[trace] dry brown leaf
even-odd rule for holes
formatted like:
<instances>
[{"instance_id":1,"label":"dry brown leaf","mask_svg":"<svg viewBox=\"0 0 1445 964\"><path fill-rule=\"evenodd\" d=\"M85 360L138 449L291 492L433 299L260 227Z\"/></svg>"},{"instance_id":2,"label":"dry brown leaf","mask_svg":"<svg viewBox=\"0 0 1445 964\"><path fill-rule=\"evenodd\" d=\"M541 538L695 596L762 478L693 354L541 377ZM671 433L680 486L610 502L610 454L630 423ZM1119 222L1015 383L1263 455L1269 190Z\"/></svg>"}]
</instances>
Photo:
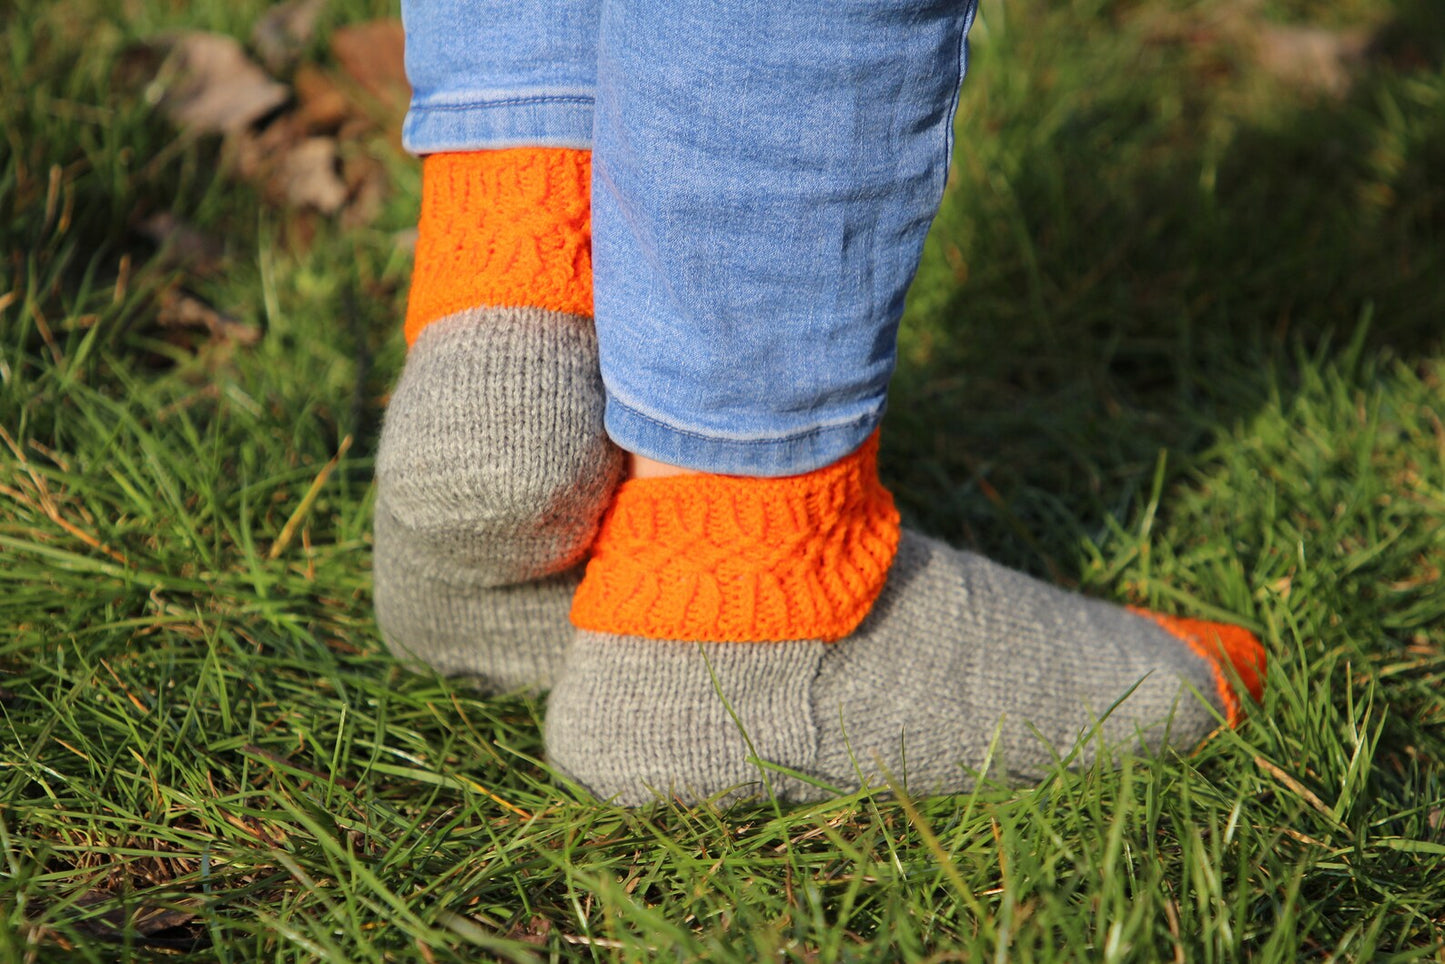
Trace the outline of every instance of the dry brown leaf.
<instances>
[{"instance_id":1,"label":"dry brown leaf","mask_svg":"<svg viewBox=\"0 0 1445 964\"><path fill-rule=\"evenodd\" d=\"M228 159L231 173L240 178L264 186L279 160L307 135L295 113L284 113L259 131L248 130L230 139Z\"/></svg>"},{"instance_id":2,"label":"dry brown leaf","mask_svg":"<svg viewBox=\"0 0 1445 964\"><path fill-rule=\"evenodd\" d=\"M1300 90L1338 97L1345 95L1364 64L1373 39L1373 32L1362 28L1335 30L1319 27L1295 25L1262 25L1258 31L1255 47L1255 59L1260 68L1277 79Z\"/></svg>"},{"instance_id":3,"label":"dry brown leaf","mask_svg":"<svg viewBox=\"0 0 1445 964\"><path fill-rule=\"evenodd\" d=\"M388 180L384 166L371 155L352 151L347 157L343 165L343 175L347 190L347 202L341 216L341 222L344 227L357 227L371 223L379 213L387 190Z\"/></svg>"},{"instance_id":4,"label":"dry brown leaf","mask_svg":"<svg viewBox=\"0 0 1445 964\"><path fill-rule=\"evenodd\" d=\"M110 75L110 86L113 91L128 99L147 96L147 87L155 81L165 60L165 55L156 41L134 43L121 50L117 56Z\"/></svg>"},{"instance_id":5,"label":"dry brown leaf","mask_svg":"<svg viewBox=\"0 0 1445 964\"><path fill-rule=\"evenodd\" d=\"M169 212L164 211L149 216L136 225L136 231L157 247L156 262L162 267L183 269L193 275L204 276L215 273L225 260L225 248L222 240Z\"/></svg>"},{"instance_id":6,"label":"dry brown leaf","mask_svg":"<svg viewBox=\"0 0 1445 964\"><path fill-rule=\"evenodd\" d=\"M382 108L383 116L377 118L382 124L389 124L405 110L411 92L404 68L404 34L400 20L386 19L339 27L331 36L332 51L345 73Z\"/></svg>"},{"instance_id":7,"label":"dry brown leaf","mask_svg":"<svg viewBox=\"0 0 1445 964\"><path fill-rule=\"evenodd\" d=\"M318 17L325 6L326 0L291 0L275 5L259 18L252 29L251 40L263 64L274 74L281 74L291 67L314 35Z\"/></svg>"},{"instance_id":8,"label":"dry brown leaf","mask_svg":"<svg viewBox=\"0 0 1445 964\"><path fill-rule=\"evenodd\" d=\"M1221 3L1184 9L1150 8L1138 16L1148 42L1181 45L1191 48L1201 60L1200 69L1210 77L1223 77L1242 69L1263 74L1306 95L1340 97L1347 94L1357 76L1374 54L1379 32L1376 26L1364 25L1338 29L1308 24L1268 24L1259 0L1225 0Z\"/></svg>"},{"instance_id":9,"label":"dry brown leaf","mask_svg":"<svg viewBox=\"0 0 1445 964\"><path fill-rule=\"evenodd\" d=\"M325 214L333 214L340 210L347 200L347 186L338 173L339 161L336 141L328 137L309 137L297 143L280 159L272 176L272 187L290 206L314 209Z\"/></svg>"},{"instance_id":10,"label":"dry brown leaf","mask_svg":"<svg viewBox=\"0 0 1445 964\"><path fill-rule=\"evenodd\" d=\"M296 67L294 103L283 110L293 93L249 60L232 38L201 32L169 34L137 48L121 75L146 78L146 96L163 108L170 119L189 134L224 133L224 161L229 175L258 186L269 204L289 212L283 236L304 248L317 227L316 216L339 217L347 227L371 223L379 213L387 188L386 169L364 149L350 147L351 141L374 138L378 122L395 131L409 96L403 64L403 37L397 20L382 20L339 29L333 41L344 71L324 71L308 63ZM222 255L218 243L166 213L146 219L137 229L163 249L160 257L196 276L213 270ZM303 45L325 0L294 0L273 10L256 26L255 42L273 64L293 45ZM190 295L171 293L162 303L159 320L164 327L206 332L234 343L249 344L260 335Z\"/></svg>"},{"instance_id":11,"label":"dry brown leaf","mask_svg":"<svg viewBox=\"0 0 1445 964\"><path fill-rule=\"evenodd\" d=\"M553 927L550 920L540 915L533 915L527 922L516 921L506 934L507 939L517 940L535 946L545 946Z\"/></svg>"},{"instance_id":12,"label":"dry brown leaf","mask_svg":"<svg viewBox=\"0 0 1445 964\"><path fill-rule=\"evenodd\" d=\"M133 908L114 908L76 922L79 929L104 942L122 943L135 939L143 947L187 951L205 946L208 937L204 925L198 923L199 912L187 909L172 909L143 902ZM85 908L113 898L111 894L94 890L75 901L78 908Z\"/></svg>"},{"instance_id":13,"label":"dry brown leaf","mask_svg":"<svg viewBox=\"0 0 1445 964\"><path fill-rule=\"evenodd\" d=\"M256 344L262 338L260 329L219 311L197 296L177 288L168 289L160 296L156 322L164 328L182 329L205 332L211 339L247 346Z\"/></svg>"},{"instance_id":14,"label":"dry brown leaf","mask_svg":"<svg viewBox=\"0 0 1445 964\"><path fill-rule=\"evenodd\" d=\"M147 91L147 97L157 104L178 127L195 134L236 132L252 125L277 109L289 99L289 89L271 78L258 66L247 58L239 43L231 37L207 32L190 31L163 36L152 43L166 55Z\"/></svg>"},{"instance_id":15,"label":"dry brown leaf","mask_svg":"<svg viewBox=\"0 0 1445 964\"><path fill-rule=\"evenodd\" d=\"M304 64L297 68L294 80L298 104L297 111L299 119L306 130L312 133L335 133L355 112L356 108L330 75L309 64Z\"/></svg>"}]
</instances>

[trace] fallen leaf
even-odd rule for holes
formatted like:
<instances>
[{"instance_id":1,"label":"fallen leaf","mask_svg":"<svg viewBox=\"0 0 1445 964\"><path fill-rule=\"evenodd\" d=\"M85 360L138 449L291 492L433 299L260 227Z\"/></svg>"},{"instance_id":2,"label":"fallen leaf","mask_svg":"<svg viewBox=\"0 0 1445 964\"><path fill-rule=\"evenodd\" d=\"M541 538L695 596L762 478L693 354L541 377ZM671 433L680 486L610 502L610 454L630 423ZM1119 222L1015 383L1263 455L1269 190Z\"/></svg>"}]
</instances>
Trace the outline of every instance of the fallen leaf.
<instances>
[{"instance_id":1,"label":"fallen leaf","mask_svg":"<svg viewBox=\"0 0 1445 964\"><path fill-rule=\"evenodd\" d=\"M157 323L164 328L183 329L205 332L211 339L246 346L258 343L262 333L258 327L243 322L218 310L197 296L178 288L169 288L159 298Z\"/></svg>"},{"instance_id":2,"label":"fallen leaf","mask_svg":"<svg viewBox=\"0 0 1445 964\"><path fill-rule=\"evenodd\" d=\"M297 144L280 159L272 178L272 186L290 206L312 208L325 214L335 214L345 203L348 196L347 186L338 173L339 161L336 141L328 137L310 137Z\"/></svg>"},{"instance_id":3,"label":"fallen leaf","mask_svg":"<svg viewBox=\"0 0 1445 964\"><path fill-rule=\"evenodd\" d=\"M343 165L343 176L347 191L347 201L341 216L342 227L358 227L371 223L380 212L383 200L387 192L388 180L384 166L368 153L352 151L348 153Z\"/></svg>"},{"instance_id":4,"label":"fallen leaf","mask_svg":"<svg viewBox=\"0 0 1445 964\"><path fill-rule=\"evenodd\" d=\"M1337 29L1305 23L1283 24L1267 22L1260 0L1225 0L1217 4L1179 9L1168 7L1148 8L1137 16L1147 42L1185 46L1193 50L1198 61L1195 68L1212 80L1224 79L1242 71L1263 74L1306 95L1344 97L1367 62L1378 54L1377 45L1381 31L1376 24Z\"/></svg>"},{"instance_id":5,"label":"fallen leaf","mask_svg":"<svg viewBox=\"0 0 1445 964\"><path fill-rule=\"evenodd\" d=\"M75 922L77 928L104 942L124 943L135 940L143 947L184 951L198 950L208 945L208 934L196 911L170 908L143 903L131 909L112 908ZM85 908L113 899L111 894L94 890L75 901L77 908Z\"/></svg>"},{"instance_id":6,"label":"fallen leaf","mask_svg":"<svg viewBox=\"0 0 1445 964\"><path fill-rule=\"evenodd\" d=\"M247 58L239 43L231 37L207 32L189 31L162 36L152 43L166 55L147 90L147 99L158 105L177 126L191 133L231 133L252 125L280 107L290 98L289 89L271 78L258 66Z\"/></svg>"},{"instance_id":7,"label":"fallen leaf","mask_svg":"<svg viewBox=\"0 0 1445 964\"><path fill-rule=\"evenodd\" d=\"M520 921L514 923L505 936L509 939L516 940L534 946L545 946L552 929L552 924L550 920L540 915L533 915L525 924Z\"/></svg>"},{"instance_id":8,"label":"fallen leaf","mask_svg":"<svg viewBox=\"0 0 1445 964\"><path fill-rule=\"evenodd\" d=\"M248 59L235 39L198 31L165 35L139 47L115 77L148 77L145 96L187 134L224 134L222 159L227 175L257 186L267 204L287 212L282 240L304 250L318 227L317 217L336 217L347 227L369 224L378 216L389 185L385 167L373 155L378 124L390 134L399 133L399 115L410 98L403 63L404 38L398 20L380 20L339 29L332 40L341 68L327 72L309 63L296 66L293 89L276 81ZM216 241L169 216L156 215L139 224L136 230L160 246L159 261L197 276L213 271L224 253ZM291 0L262 17L255 30L256 45L273 65L293 45L303 46L322 7L322 0ZM161 324L167 328L206 332L231 342L250 344L260 335L191 295L172 293L160 311Z\"/></svg>"},{"instance_id":9,"label":"fallen leaf","mask_svg":"<svg viewBox=\"0 0 1445 964\"><path fill-rule=\"evenodd\" d=\"M309 64L303 64L297 70L293 81L296 90L298 118L306 130L312 133L334 133L355 113L355 107L346 95L328 74Z\"/></svg>"},{"instance_id":10,"label":"fallen leaf","mask_svg":"<svg viewBox=\"0 0 1445 964\"><path fill-rule=\"evenodd\" d=\"M1372 42L1373 32L1362 28L1335 30L1319 27L1295 25L1262 25L1257 34L1255 59L1261 69L1277 79L1300 90L1338 98L1346 94L1364 63Z\"/></svg>"},{"instance_id":11,"label":"fallen leaf","mask_svg":"<svg viewBox=\"0 0 1445 964\"><path fill-rule=\"evenodd\" d=\"M378 104L382 111L379 122L389 124L405 110L410 96L410 88L404 65L404 32L400 20L384 19L340 27L333 32L331 39L332 52L345 73Z\"/></svg>"},{"instance_id":12,"label":"fallen leaf","mask_svg":"<svg viewBox=\"0 0 1445 964\"><path fill-rule=\"evenodd\" d=\"M110 89L128 98L145 96L146 89L156 78L165 60L165 55L156 41L132 43L117 54L110 76Z\"/></svg>"},{"instance_id":13,"label":"fallen leaf","mask_svg":"<svg viewBox=\"0 0 1445 964\"><path fill-rule=\"evenodd\" d=\"M264 186L281 160L293 147L308 135L294 112L282 114L259 131L247 130L229 140L227 158L231 173L240 178Z\"/></svg>"},{"instance_id":14,"label":"fallen leaf","mask_svg":"<svg viewBox=\"0 0 1445 964\"><path fill-rule=\"evenodd\" d=\"M220 239L167 211L150 215L136 225L135 230L157 247L156 261L160 267L183 269L194 275L205 276L217 272L225 259L225 246Z\"/></svg>"},{"instance_id":15,"label":"fallen leaf","mask_svg":"<svg viewBox=\"0 0 1445 964\"><path fill-rule=\"evenodd\" d=\"M251 41L263 64L274 74L281 74L291 67L314 35L318 18L325 5L325 0L291 0L275 5L258 19L252 30Z\"/></svg>"}]
</instances>

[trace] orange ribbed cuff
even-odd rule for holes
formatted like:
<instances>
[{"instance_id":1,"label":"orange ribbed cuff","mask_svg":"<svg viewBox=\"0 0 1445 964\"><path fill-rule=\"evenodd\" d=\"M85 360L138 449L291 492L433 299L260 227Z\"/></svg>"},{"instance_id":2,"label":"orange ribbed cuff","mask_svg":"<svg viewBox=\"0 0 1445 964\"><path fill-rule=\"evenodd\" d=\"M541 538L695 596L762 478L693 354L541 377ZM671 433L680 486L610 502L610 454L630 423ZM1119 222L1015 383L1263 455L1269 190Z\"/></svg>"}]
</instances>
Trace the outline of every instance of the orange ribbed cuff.
<instances>
[{"instance_id":1,"label":"orange ribbed cuff","mask_svg":"<svg viewBox=\"0 0 1445 964\"><path fill-rule=\"evenodd\" d=\"M582 629L662 639L725 642L837 639L849 634L866 616L884 584L899 541L899 515L876 473L877 432L857 451L834 464L805 475L781 478L692 475L625 481L605 517L571 612L572 622Z\"/></svg>"},{"instance_id":2,"label":"orange ribbed cuff","mask_svg":"<svg viewBox=\"0 0 1445 964\"><path fill-rule=\"evenodd\" d=\"M590 316L593 311L590 222L591 151L559 148L519 148L429 155L423 160L423 191L412 284L404 332L409 346L428 323L458 311L479 306L534 307Z\"/></svg>"},{"instance_id":3,"label":"orange ribbed cuff","mask_svg":"<svg viewBox=\"0 0 1445 964\"><path fill-rule=\"evenodd\" d=\"M1230 668L1256 703L1262 701L1264 676L1267 668L1267 656L1262 644L1253 634L1241 627L1223 623L1169 616L1136 607L1128 607L1134 612L1153 621L1167 632L1184 642L1199 656L1210 662L1217 692L1227 712L1227 721L1232 728L1243 719L1243 709L1226 666Z\"/></svg>"}]
</instances>

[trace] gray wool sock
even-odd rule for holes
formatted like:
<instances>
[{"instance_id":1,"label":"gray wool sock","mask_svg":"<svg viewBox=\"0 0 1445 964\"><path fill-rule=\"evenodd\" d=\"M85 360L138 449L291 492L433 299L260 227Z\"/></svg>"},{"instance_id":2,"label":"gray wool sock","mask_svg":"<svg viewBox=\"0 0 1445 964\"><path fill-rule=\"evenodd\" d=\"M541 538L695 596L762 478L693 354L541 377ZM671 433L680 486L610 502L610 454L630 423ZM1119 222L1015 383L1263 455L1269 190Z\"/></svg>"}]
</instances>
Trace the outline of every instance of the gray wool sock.
<instances>
[{"instance_id":1,"label":"gray wool sock","mask_svg":"<svg viewBox=\"0 0 1445 964\"><path fill-rule=\"evenodd\" d=\"M416 339L387 409L378 453L374 564L376 617L388 646L401 658L422 662L444 674L469 677L491 691L550 686L571 632L566 616L583 557L621 474L621 454L603 432L603 398L593 323L585 317L533 308L466 310L427 325Z\"/></svg>"},{"instance_id":2,"label":"gray wool sock","mask_svg":"<svg viewBox=\"0 0 1445 964\"><path fill-rule=\"evenodd\" d=\"M1154 622L1125 609L1060 590L966 552L905 531L885 587L865 620L851 635L837 642L733 643L670 642L584 631L575 637L549 702L545 736L550 762L602 799L639 806L662 796L726 802L764 791L762 771L750 755L847 791L884 783L884 769L915 795L970 789L994 746L989 772L996 778L1032 781L1047 771L1055 757L1079 749L1074 765L1089 765L1103 744L1115 749L1192 747L1219 725L1224 708L1210 662ZM803 780L769 772L771 791L784 801L807 801L827 794Z\"/></svg>"}]
</instances>

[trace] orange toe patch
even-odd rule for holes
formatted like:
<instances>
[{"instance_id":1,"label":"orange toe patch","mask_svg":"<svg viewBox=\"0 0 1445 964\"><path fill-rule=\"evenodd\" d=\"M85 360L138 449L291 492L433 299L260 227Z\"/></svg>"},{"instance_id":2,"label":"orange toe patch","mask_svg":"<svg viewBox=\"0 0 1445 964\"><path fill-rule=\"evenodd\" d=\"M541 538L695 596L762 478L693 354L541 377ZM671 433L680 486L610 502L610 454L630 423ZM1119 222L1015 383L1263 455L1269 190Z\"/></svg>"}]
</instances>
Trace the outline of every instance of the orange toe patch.
<instances>
[{"instance_id":1,"label":"orange toe patch","mask_svg":"<svg viewBox=\"0 0 1445 964\"><path fill-rule=\"evenodd\" d=\"M1226 665L1230 667L1256 703L1262 700L1267 659L1264 648L1258 638L1241 627L1223 623L1169 616L1130 606L1132 611L1153 621L1166 631L1187 644L1198 655L1210 661L1217 691L1226 709L1229 726L1236 726L1243 717L1243 711Z\"/></svg>"}]
</instances>

